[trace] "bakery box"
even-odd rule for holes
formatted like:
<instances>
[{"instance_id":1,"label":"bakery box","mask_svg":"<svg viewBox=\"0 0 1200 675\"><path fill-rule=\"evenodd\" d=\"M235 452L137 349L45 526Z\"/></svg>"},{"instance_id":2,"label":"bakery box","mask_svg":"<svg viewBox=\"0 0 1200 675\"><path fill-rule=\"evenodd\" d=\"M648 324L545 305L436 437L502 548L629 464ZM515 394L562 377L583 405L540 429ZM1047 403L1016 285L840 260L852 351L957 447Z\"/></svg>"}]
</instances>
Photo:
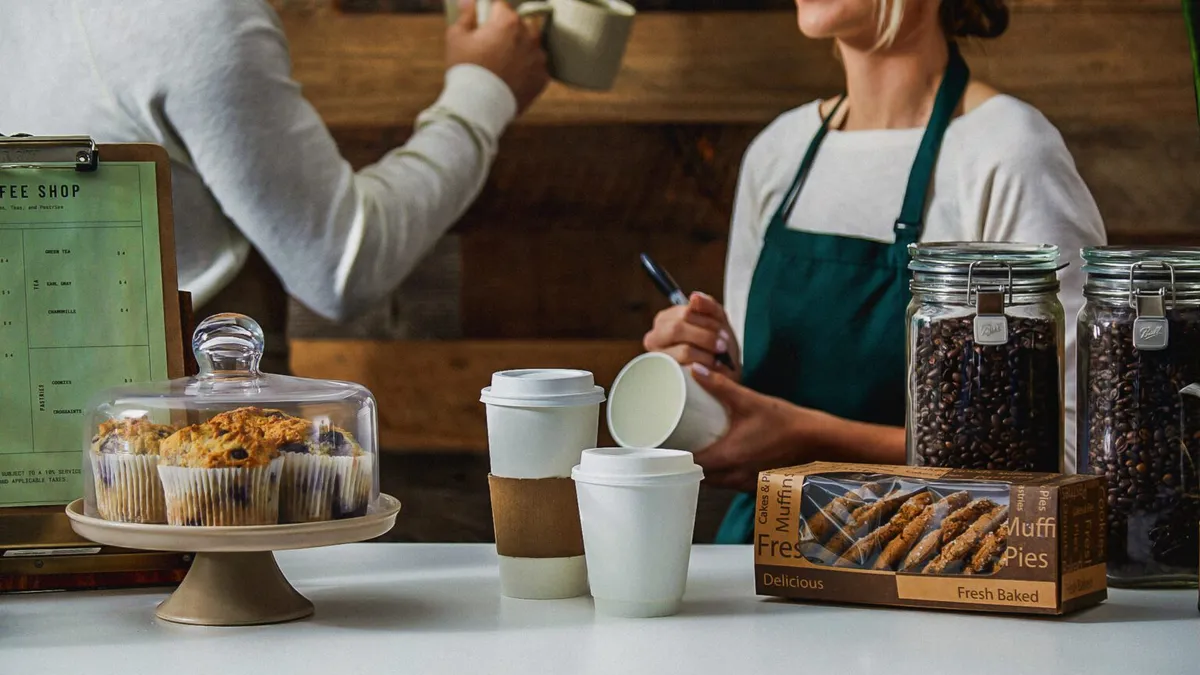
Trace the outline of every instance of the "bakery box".
<instances>
[{"instance_id":1,"label":"bakery box","mask_svg":"<svg viewBox=\"0 0 1200 675\"><path fill-rule=\"evenodd\" d=\"M755 568L757 594L797 599L877 605L1036 614L1062 614L1099 603L1106 598L1105 487L1100 477L819 462L761 473L756 493Z\"/></svg>"}]
</instances>

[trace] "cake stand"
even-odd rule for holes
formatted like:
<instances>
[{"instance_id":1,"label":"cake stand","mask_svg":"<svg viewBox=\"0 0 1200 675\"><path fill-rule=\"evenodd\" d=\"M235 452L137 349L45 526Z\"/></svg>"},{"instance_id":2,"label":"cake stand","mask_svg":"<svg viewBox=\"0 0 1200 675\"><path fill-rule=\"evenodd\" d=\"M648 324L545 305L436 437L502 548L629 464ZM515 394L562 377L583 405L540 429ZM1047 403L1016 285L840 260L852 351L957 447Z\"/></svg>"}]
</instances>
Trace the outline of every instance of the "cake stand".
<instances>
[{"instance_id":1,"label":"cake stand","mask_svg":"<svg viewBox=\"0 0 1200 675\"><path fill-rule=\"evenodd\" d=\"M381 493L376 503L365 516L312 523L227 527L178 526L114 522L85 515L84 500L78 499L67 506L66 512L75 533L100 544L136 549L195 553L195 557L187 575L172 595L157 607L156 616L175 623L216 626L252 625L286 622L310 616L314 610L313 604L291 586L276 563L272 551L320 547L364 541L387 533L394 525L401 504L393 497Z\"/></svg>"}]
</instances>

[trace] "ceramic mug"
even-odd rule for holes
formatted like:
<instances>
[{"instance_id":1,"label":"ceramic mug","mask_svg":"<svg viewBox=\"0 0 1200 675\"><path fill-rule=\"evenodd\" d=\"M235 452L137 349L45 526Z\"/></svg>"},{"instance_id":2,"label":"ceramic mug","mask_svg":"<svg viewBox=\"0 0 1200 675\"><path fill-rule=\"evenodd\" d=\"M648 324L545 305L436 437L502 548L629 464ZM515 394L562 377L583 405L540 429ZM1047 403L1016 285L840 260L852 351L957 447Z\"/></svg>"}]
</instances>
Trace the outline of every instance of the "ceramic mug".
<instances>
[{"instance_id":1,"label":"ceramic mug","mask_svg":"<svg viewBox=\"0 0 1200 675\"><path fill-rule=\"evenodd\" d=\"M570 86L595 90L607 90L612 88L621 67L636 11L633 6L621 0L537 0L521 3L516 10L521 17L544 16L543 41L548 55L550 75L555 79ZM492 0L478 0L477 7L479 23L486 22ZM454 22L458 14L457 0L445 0L447 21Z\"/></svg>"},{"instance_id":2,"label":"ceramic mug","mask_svg":"<svg viewBox=\"0 0 1200 675\"><path fill-rule=\"evenodd\" d=\"M541 15L546 17L543 32L551 76L562 83L576 87L597 90L611 90L620 70L636 12L635 8L622 0L539 0L520 4L517 12L524 17Z\"/></svg>"}]
</instances>

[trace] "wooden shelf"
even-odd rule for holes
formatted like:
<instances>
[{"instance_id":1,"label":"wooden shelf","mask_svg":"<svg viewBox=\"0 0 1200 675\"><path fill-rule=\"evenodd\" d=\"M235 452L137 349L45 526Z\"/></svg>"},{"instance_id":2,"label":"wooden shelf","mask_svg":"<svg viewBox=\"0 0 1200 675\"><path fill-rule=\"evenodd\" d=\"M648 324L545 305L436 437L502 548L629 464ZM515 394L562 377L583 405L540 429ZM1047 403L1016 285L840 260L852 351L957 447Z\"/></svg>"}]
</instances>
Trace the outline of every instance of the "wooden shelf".
<instances>
[{"instance_id":1,"label":"wooden shelf","mask_svg":"<svg viewBox=\"0 0 1200 675\"><path fill-rule=\"evenodd\" d=\"M839 89L842 77L829 44L805 39L798 34L792 12L740 12L648 13L638 17L622 74L614 91L606 93L580 92L554 84L520 122L524 124L577 124L702 122L711 123L766 123L784 110ZM1187 40L1181 11L1162 11L1158 2L1128 0L1126 8L1112 3L1086 4L1063 1L1016 7L1008 35L994 42L982 42L966 49L976 75L1040 107L1056 124L1121 125L1145 120L1196 119ZM331 127L390 127L407 125L436 98L443 82L443 20L440 15L350 14L325 11L284 14L297 80Z\"/></svg>"}]
</instances>

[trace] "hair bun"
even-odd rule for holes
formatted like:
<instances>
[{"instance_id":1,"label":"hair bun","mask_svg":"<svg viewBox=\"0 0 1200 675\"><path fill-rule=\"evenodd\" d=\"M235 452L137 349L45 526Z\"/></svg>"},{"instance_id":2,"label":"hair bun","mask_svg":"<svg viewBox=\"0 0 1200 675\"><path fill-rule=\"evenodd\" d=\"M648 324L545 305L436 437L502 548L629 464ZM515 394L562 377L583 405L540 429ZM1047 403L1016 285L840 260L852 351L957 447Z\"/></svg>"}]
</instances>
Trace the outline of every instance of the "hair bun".
<instances>
[{"instance_id":1,"label":"hair bun","mask_svg":"<svg viewBox=\"0 0 1200 675\"><path fill-rule=\"evenodd\" d=\"M942 0L940 13L944 31L948 37L969 37L992 38L998 37L1004 33L1009 24L1009 11L1004 0Z\"/></svg>"}]
</instances>

